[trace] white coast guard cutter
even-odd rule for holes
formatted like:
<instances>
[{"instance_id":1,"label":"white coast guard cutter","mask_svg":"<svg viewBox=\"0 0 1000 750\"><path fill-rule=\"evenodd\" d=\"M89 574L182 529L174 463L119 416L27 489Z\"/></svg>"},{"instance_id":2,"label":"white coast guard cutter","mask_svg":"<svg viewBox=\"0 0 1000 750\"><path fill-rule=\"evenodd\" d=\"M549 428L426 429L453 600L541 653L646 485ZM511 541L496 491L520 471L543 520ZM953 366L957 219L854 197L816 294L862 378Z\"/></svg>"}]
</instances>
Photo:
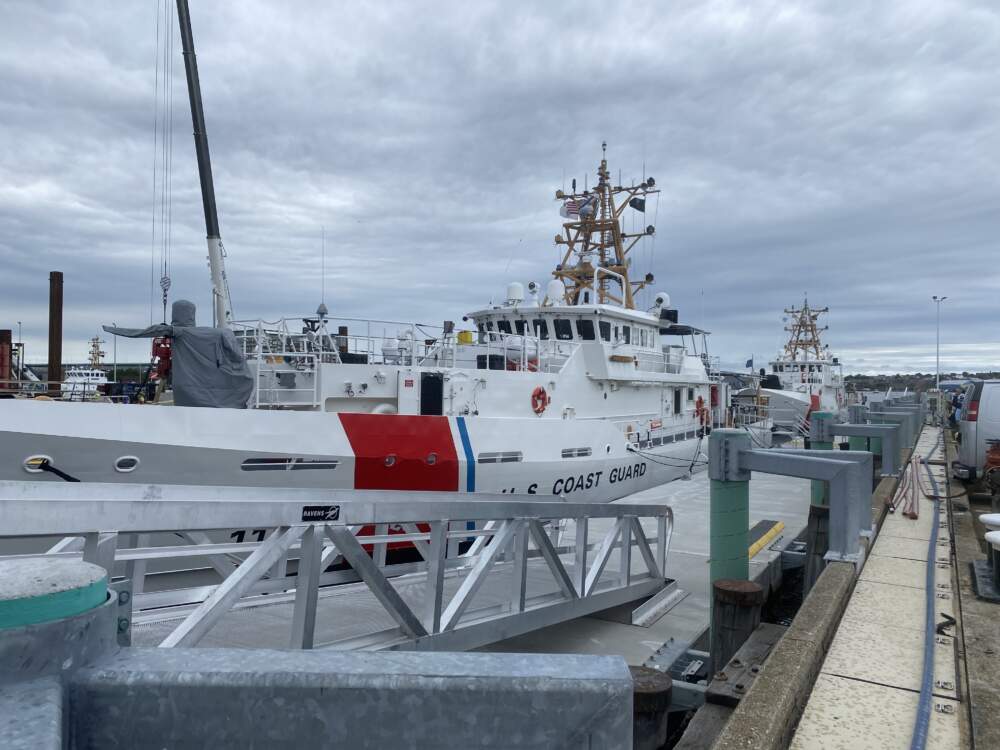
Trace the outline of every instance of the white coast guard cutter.
<instances>
[{"instance_id":1,"label":"white coast guard cutter","mask_svg":"<svg viewBox=\"0 0 1000 750\"><path fill-rule=\"evenodd\" d=\"M656 190L652 179L631 187L613 185L603 158L595 188L582 196L557 193L558 200L596 203L596 211L566 221L556 241L566 252L543 293L536 284L510 283L504 303L472 312L465 319L471 329L331 319L324 308L313 318L229 323L254 381L248 408L132 407L101 403L0 401L0 478L385 489L554 495L582 501L607 501L691 474L703 465L702 439L724 417L725 385L712 376L702 331L680 324L664 293L650 311L636 310L634 292L653 280L630 281L628 253L653 227L633 235L622 230L624 211Z\"/></svg>"}]
</instances>

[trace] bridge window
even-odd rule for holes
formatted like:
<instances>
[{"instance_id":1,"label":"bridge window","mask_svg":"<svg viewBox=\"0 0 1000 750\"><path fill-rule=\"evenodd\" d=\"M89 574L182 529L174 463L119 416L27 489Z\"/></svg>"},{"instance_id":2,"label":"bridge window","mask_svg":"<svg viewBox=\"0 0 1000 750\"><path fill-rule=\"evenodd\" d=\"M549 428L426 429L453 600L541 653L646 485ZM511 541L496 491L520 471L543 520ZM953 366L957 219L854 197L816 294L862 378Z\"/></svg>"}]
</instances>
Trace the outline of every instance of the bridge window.
<instances>
[{"instance_id":1,"label":"bridge window","mask_svg":"<svg viewBox=\"0 0 1000 750\"><path fill-rule=\"evenodd\" d=\"M535 331L535 335L541 340L547 340L549 337L547 324L544 319L533 319L533 326Z\"/></svg>"},{"instance_id":2,"label":"bridge window","mask_svg":"<svg viewBox=\"0 0 1000 750\"><path fill-rule=\"evenodd\" d=\"M511 334L512 332L511 323L506 320L501 320L497 322L497 327L499 332L507 334Z\"/></svg>"},{"instance_id":3,"label":"bridge window","mask_svg":"<svg viewBox=\"0 0 1000 750\"><path fill-rule=\"evenodd\" d=\"M581 318L577 320L577 333L582 340L591 341L595 340L595 332L593 320Z\"/></svg>"},{"instance_id":4,"label":"bridge window","mask_svg":"<svg viewBox=\"0 0 1000 750\"><path fill-rule=\"evenodd\" d=\"M522 336L526 334L527 325L527 321L520 319L514 321L516 333Z\"/></svg>"},{"instance_id":5,"label":"bridge window","mask_svg":"<svg viewBox=\"0 0 1000 750\"><path fill-rule=\"evenodd\" d=\"M555 337L559 340L572 340L573 338L572 327L570 321L565 319L557 318L554 321Z\"/></svg>"},{"instance_id":6,"label":"bridge window","mask_svg":"<svg viewBox=\"0 0 1000 750\"><path fill-rule=\"evenodd\" d=\"M622 326L622 338L623 342L627 344L631 343L631 326Z\"/></svg>"},{"instance_id":7,"label":"bridge window","mask_svg":"<svg viewBox=\"0 0 1000 750\"><path fill-rule=\"evenodd\" d=\"M610 322L606 321L599 321L600 336L602 340L607 341L611 341L611 326Z\"/></svg>"}]
</instances>

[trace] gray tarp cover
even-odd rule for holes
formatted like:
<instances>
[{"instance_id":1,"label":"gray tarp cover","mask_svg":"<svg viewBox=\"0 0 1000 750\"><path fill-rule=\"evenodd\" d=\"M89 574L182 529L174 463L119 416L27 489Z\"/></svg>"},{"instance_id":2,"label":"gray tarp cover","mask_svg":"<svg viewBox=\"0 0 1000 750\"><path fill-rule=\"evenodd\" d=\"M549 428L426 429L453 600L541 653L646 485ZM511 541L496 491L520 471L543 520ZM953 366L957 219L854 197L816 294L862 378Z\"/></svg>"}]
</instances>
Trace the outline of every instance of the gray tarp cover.
<instances>
[{"instance_id":1,"label":"gray tarp cover","mask_svg":"<svg viewBox=\"0 0 1000 750\"><path fill-rule=\"evenodd\" d=\"M233 332L228 329L195 326L195 305L178 299L172 306L172 325L160 324L141 329L131 329L103 326L104 330L111 334L132 338L171 337L171 377L174 394L174 403L179 406L227 408L245 408L253 389L253 378L241 353Z\"/></svg>"}]
</instances>

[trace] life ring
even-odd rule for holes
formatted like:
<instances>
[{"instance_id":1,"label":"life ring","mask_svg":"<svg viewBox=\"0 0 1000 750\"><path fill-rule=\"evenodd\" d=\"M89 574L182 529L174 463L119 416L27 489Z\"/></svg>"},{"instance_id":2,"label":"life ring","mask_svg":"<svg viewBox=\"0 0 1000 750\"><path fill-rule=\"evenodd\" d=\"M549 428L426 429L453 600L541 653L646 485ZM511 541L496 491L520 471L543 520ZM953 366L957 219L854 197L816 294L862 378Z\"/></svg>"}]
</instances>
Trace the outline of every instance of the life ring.
<instances>
[{"instance_id":1,"label":"life ring","mask_svg":"<svg viewBox=\"0 0 1000 750\"><path fill-rule=\"evenodd\" d=\"M535 414L541 415L544 412L549 401L546 391L542 386L538 386L533 390L531 398L531 407Z\"/></svg>"}]
</instances>

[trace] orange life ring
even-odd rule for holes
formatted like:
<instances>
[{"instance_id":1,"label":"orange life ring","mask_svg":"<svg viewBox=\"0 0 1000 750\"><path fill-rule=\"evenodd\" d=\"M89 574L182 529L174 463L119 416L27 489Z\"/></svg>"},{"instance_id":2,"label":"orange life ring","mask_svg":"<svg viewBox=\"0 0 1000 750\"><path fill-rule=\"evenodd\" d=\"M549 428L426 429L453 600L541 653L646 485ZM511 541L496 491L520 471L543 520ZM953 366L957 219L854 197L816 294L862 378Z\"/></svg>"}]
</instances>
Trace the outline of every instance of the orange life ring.
<instances>
[{"instance_id":1,"label":"orange life ring","mask_svg":"<svg viewBox=\"0 0 1000 750\"><path fill-rule=\"evenodd\" d=\"M538 386L534 390L531 397L531 407L534 412L539 415L543 413L549 401L546 391L542 386Z\"/></svg>"}]
</instances>

